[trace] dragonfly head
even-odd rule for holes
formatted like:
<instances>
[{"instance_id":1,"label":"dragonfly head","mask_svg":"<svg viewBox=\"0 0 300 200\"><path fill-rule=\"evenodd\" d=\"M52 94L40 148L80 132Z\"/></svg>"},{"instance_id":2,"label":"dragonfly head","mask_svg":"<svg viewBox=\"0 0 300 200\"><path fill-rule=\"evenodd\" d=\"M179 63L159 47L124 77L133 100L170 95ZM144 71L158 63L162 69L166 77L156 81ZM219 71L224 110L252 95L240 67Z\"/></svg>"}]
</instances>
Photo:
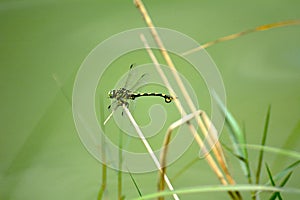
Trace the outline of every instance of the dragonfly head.
<instances>
[{"instance_id":1,"label":"dragonfly head","mask_svg":"<svg viewBox=\"0 0 300 200\"><path fill-rule=\"evenodd\" d=\"M110 98L114 98L115 96L115 90L112 90L108 92L108 97Z\"/></svg>"}]
</instances>

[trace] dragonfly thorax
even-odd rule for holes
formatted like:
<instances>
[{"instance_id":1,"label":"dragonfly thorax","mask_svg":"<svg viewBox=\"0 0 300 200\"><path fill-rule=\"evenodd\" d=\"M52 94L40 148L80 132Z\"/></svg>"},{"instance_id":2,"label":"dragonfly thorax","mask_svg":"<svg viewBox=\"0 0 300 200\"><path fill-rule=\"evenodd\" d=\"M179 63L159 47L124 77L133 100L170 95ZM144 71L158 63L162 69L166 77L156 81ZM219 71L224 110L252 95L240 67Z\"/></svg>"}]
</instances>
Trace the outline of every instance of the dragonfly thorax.
<instances>
[{"instance_id":1,"label":"dragonfly thorax","mask_svg":"<svg viewBox=\"0 0 300 200\"><path fill-rule=\"evenodd\" d=\"M124 88L121 88L117 90L113 90L109 91L108 96L110 96L108 97L112 99L121 100L132 99L132 93L131 91Z\"/></svg>"}]
</instances>

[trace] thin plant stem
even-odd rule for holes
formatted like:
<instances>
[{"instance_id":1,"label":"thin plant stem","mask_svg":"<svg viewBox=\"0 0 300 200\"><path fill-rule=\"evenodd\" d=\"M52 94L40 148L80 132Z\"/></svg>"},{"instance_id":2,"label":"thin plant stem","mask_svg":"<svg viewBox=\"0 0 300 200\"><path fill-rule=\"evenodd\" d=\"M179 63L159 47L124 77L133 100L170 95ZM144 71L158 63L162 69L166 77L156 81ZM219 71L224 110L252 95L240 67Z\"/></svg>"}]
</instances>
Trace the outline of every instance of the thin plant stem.
<instances>
[{"instance_id":1,"label":"thin plant stem","mask_svg":"<svg viewBox=\"0 0 300 200\"><path fill-rule=\"evenodd\" d=\"M300 20L286 20L288 21L284 21L268 24L262 25L257 27L240 32L225 36L212 41L206 43L198 47L182 53L181 55L188 55L198 51L209 47L218 43L235 39L242 36L250 34L255 32L268 30L274 28L284 27L285 26L298 25L300 24Z\"/></svg>"},{"instance_id":2,"label":"thin plant stem","mask_svg":"<svg viewBox=\"0 0 300 200\"><path fill-rule=\"evenodd\" d=\"M262 148L259 153L258 166L257 165L256 179L255 183L258 184L259 184L260 179L261 169L263 159L264 151ZM264 128L263 137L261 142L261 146L265 146L266 142L266 138L268 130L269 124L270 115L270 111L271 107L269 106L267 114Z\"/></svg>"},{"instance_id":3,"label":"thin plant stem","mask_svg":"<svg viewBox=\"0 0 300 200\"><path fill-rule=\"evenodd\" d=\"M107 167L105 163L103 163L102 166L102 181L99 192L98 193L97 200L101 200L105 191L106 187L107 173Z\"/></svg>"},{"instance_id":4,"label":"thin plant stem","mask_svg":"<svg viewBox=\"0 0 300 200\"><path fill-rule=\"evenodd\" d=\"M114 112L113 110L103 123L103 125L105 125L113 115L113 111Z\"/></svg>"},{"instance_id":5,"label":"thin plant stem","mask_svg":"<svg viewBox=\"0 0 300 200\"><path fill-rule=\"evenodd\" d=\"M118 164L119 169L122 169L123 159L123 135L120 129L119 132L119 157ZM122 194L122 170L118 170L118 199L121 200L123 199Z\"/></svg>"},{"instance_id":6,"label":"thin plant stem","mask_svg":"<svg viewBox=\"0 0 300 200\"><path fill-rule=\"evenodd\" d=\"M97 200L102 200L103 196L107 186L107 173L106 156L106 147L105 138L102 133L101 136L101 152L103 152L102 155L102 159L103 161L101 165L102 165L102 179L101 183L102 182L98 193ZM103 115L103 112L102 112L99 114ZM104 128L105 130L105 127Z\"/></svg>"},{"instance_id":7,"label":"thin plant stem","mask_svg":"<svg viewBox=\"0 0 300 200\"><path fill-rule=\"evenodd\" d=\"M107 173L107 167L105 163L103 163L102 166L102 181L99 192L98 193L97 200L101 200L105 191L106 187Z\"/></svg>"},{"instance_id":8,"label":"thin plant stem","mask_svg":"<svg viewBox=\"0 0 300 200\"><path fill-rule=\"evenodd\" d=\"M263 159L264 154L264 150L262 148L259 153L258 164L256 171L256 176L255 183L258 184L259 184L260 180L261 171ZM269 106L266 117L264 129L263 135L261 143L261 146L265 146L266 142L267 135L269 124L271 108L271 106ZM255 190L252 196L254 198L252 198L253 200L257 199L256 193Z\"/></svg>"},{"instance_id":9,"label":"thin plant stem","mask_svg":"<svg viewBox=\"0 0 300 200\"><path fill-rule=\"evenodd\" d=\"M136 0L135 2L137 6L140 10L146 22L149 27L154 38L160 49L162 54L170 68L179 87L189 106L193 113L197 110L196 109L184 85L177 72L172 60L171 59L163 44L153 24L151 19L146 10L143 4L140 0ZM197 121L197 122L202 131L204 135L208 140L208 141L211 146L216 145L216 148L212 148L219 162L223 169L228 172L226 163L225 162L223 152L218 140L212 139L211 136L215 137L216 133L215 133L208 135L207 130L204 125L200 118L198 116ZM170 91L171 95L172 95L176 96L173 90L170 90L171 87L167 80L163 74L162 70L158 71L167 87ZM177 106L179 110L184 111L182 107L176 99L175 98L175 103ZM235 184L235 183L232 177L226 173L228 179L231 184ZM157 69L160 68L157 61L157 64L155 65ZM153 61L154 54L151 57ZM144 42L145 44L145 39L142 39ZM150 49L149 47L146 49ZM200 139L196 139L197 141Z\"/></svg>"},{"instance_id":10,"label":"thin plant stem","mask_svg":"<svg viewBox=\"0 0 300 200\"><path fill-rule=\"evenodd\" d=\"M163 146L163 150L161 154L160 163L161 161L162 171L164 173L160 173L159 190L159 191L163 191L164 189L164 179L163 174L167 173L166 172L166 160L168 148L171 137L173 130L189 121L200 114L204 112L200 110L195 113L192 113L188 115L186 115L182 118L171 124L168 129L164 139Z\"/></svg>"},{"instance_id":11,"label":"thin plant stem","mask_svg":"<svg viewBox=\"0 0 300 200\"><path fill-rule=\"evenodd\" d=\"M243 144L239 146L243 146L246 147L249 149L259 150L263 149L263 151L268 152L275 153L273 154L285 156L291 158L300 160L300 154L299 152L290 150L284 149L268 146L263 146L255 144Z\"/></svg>"},{"instance_id":12,"label":"thin plant stem","mask_svg":"<svg viewBox=\"0 0 300 200\"><path fill-rule=\"evenodd\" d=\"M162 168L157 157L155 155L150 145L139 127L128 109L124 104L123 106L124 110L130 121L134 127L139 137L143 143L146 148L146 149L154 162L154 163L159 171L162 172ZM166 182L168 186L169 190L173 191L174 189L167 175L165 173L164 175L164 179ZM175 200L179 200L179 198L177 194L175 193L174 192L173 197Z\"/></svg>"}]
</instances>

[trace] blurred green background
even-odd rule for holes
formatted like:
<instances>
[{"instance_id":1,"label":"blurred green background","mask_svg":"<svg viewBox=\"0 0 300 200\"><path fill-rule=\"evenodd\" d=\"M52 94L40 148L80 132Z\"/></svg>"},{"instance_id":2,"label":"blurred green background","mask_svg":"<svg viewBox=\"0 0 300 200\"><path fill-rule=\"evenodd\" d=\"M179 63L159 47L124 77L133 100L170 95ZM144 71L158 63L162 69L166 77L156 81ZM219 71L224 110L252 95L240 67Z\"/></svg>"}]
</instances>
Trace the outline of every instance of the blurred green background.
<instances>
[{"instance_id":1,"label":"blurred green background","mask_svg":"<svg viewBox=\"0 0 300 200\"><path fill-rule=\"evenodd\" d=\"M143 19L131 1L117 0L108 1L50 0L12 0L8 1L0 0L0 50L1 124L0 147L0 199L45 199L96 199L101 181L101 165L89 154L81 143L74 126L71 105L72 90L77 71L84 59L95 46L112 35L129 29L145 26ZM212 46L207 50L219 68L226 86L228 108L245 128L249 143L259 143L263 129L264 120L268 105L273 105L267 145L300 151L299 135L300 127L300 26L290 26L251 34L247 36ZM174 29L190 36L202 44L214 39L260 25L291 19L300 19L300 1L225 1L181 1L177 0L153 1L144 1L156 26ZM175 188L189 187L198 185L219 184L217 179L208 167L205 160L196 164L174 182ZM136 180L144 194L156 191L156 172L143 175L136 175ZM268 153L267 159L275 173L295 160ZM180 170L187 162L195 157L196 148L192 147L181 161L176 162L170 170L170 176ZM115 171L109 170L107 199L115 199L117 175ZM129 198L138 196L128 175L124 175L124 195ZM246 179L242 176L236 161L232 159L230 165L235 178L241 183L246 183ZM290 187L300 187L298 169L289 182ZM226 193L211 194L205 193L200 197L216 199L226 197ZM198 194L183 196L183 199L198 199ZM296 194L288 194L288 199L297 199ZM250 156L256 159L256 151L250 150ZM124 63L124 73L131 63Z\"/></svg>"}]
</instances>

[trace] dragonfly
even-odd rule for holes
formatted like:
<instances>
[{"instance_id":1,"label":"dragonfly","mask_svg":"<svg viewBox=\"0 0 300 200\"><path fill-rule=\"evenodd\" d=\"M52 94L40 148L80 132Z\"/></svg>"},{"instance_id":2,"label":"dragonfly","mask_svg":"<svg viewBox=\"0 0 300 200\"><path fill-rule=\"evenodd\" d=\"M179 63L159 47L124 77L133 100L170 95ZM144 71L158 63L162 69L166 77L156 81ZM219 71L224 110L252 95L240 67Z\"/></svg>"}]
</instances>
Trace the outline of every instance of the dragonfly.
<instances>
[{"instance_id":1,"label":"dragonfly","mask_svg":"<svg viewBox=\"0 0 300 200\"><path fill-rule=\"evenodd\" d=\"M143 74L130 89L127 89L130 80L132 75L132 69L134 65L135 64L131 64L130 66L130 70L127 77L124 87L118 89L114 89L108 92L108 96L109 98L114 100L111 105L108 106L108 109L111 109L114 104L114 107L110 116L105 120L104 124L106 123L113 113L117 108L124 105L128 108L129 106L129 100L135 100L136 98L150 96L155 96L159 97L164 98L165 103L171 103L174 99L175 98L168 94L152 92L153 93L139 93L133 92L133 89L137 87L146 74Z\"/></svg>"}]
</instances>

